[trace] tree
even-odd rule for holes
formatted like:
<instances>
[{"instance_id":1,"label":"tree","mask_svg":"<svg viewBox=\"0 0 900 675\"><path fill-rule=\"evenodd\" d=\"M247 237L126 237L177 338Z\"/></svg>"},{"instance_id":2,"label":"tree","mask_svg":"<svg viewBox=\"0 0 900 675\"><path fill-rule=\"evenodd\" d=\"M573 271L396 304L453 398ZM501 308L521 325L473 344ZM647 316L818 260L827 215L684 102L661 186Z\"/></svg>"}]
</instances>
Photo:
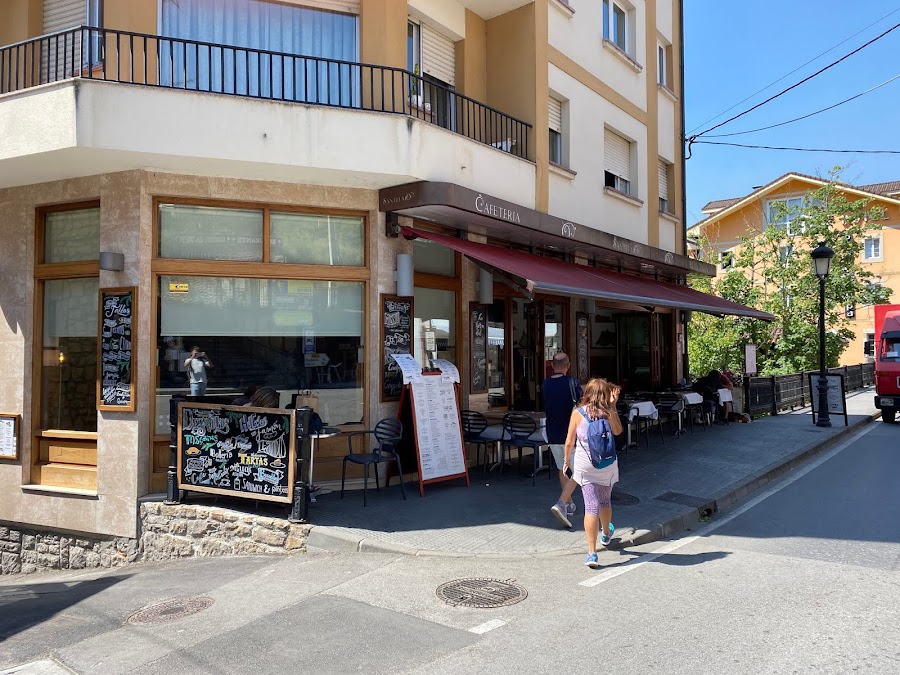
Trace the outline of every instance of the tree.
<instances>
[{"instance_id":1,"label":"tree","mask_svg":"<svg viewBox=\"0 0 900 675\"><path fill-rule=\"evenodd\" d=\"M841 168L836 166L823 186L807 194L801 206L790 209L777 201L771 224L742 238L732 269L715 281L694 277L689 281L692 287L738 302L763 309L777 317L770 323L738 317L717 318L708 316L693 319L688 329L689 353L692 373L699 374L711 368L737 367L743 362L743 345L749 342L757 344L757 363L760 374L770 375L818 369L818 280L812 268L809 252L823 241L835 251L826 285L826 358L829 368L837 365L841 354L854 334L845 313L845 307L885 303L891 291L873 282L873 275L858 262L867 233L881 228L882 209L871 205L871 199L848 200L839 181Z\"/></svg>"}]
</instances>

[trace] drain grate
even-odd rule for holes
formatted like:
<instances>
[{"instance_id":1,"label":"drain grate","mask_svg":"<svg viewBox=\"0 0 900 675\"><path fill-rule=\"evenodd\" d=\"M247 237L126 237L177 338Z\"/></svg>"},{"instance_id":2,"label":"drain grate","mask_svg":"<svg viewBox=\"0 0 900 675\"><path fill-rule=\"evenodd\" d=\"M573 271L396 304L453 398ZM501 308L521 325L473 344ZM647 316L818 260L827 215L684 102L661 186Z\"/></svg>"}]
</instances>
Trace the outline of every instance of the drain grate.
<instances>
[{"instance_id":1,"label":"drain grate","mask_svg":"<svg viewBox=\"0 0 900 675\"><path fill-rule=\"evenodd\" d=\"M138 624L140 625L169 623L196 614L206 609L213 604L214 600L208 597L199 596L191 598L166 600L141 609L129 616L127 620L128 624Z\"/></svg>"},{"instance_id":2,"label":"drain grate","mask_svg":"<svg viewBox=\"0 0 900 675\"><path fill-rule=\"evenodd\" d=\"M513 605L527 598L527 590L512 579L504 580L485 578L467 578L444 583L436 589L436 596L451 606L477 608L493 608Z\"/></svg>"},{"instance_id":3,"label":"drain grate","mask_svg":"<svg viewBox=\"0 0 900 675\"><path fill-rule=\"evenodd\" d=\"M712 500L705 498L679 493L671 492L667 492L654 498L653 500L670 502L680 504L694 508L700 508L708 505Z\"/></svg>"},{"instance_id":4,"label":"drain grate","mask_svg":"<svg viewBox=\"0 0 900 675\"><path fill-rule=\"evenodd\" d=\"M612 503L621 506L627 506L640 504L640 499L637 497L614 489L612 492L611 499Z\"/></svg>"}]
</instances>

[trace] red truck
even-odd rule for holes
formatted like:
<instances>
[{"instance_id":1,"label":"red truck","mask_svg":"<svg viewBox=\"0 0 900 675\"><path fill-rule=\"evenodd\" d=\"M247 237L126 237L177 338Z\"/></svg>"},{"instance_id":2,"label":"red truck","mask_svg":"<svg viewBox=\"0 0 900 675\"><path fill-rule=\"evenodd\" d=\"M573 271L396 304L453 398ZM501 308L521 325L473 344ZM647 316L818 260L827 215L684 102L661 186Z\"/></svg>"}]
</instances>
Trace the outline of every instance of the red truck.
<instances>
[{"instance_id":1,"label":"red truck","mask_svg":"<svg viewBox=\"0 0 900 675\"><path fill-rule=\"evenodd\" d=\"M889 423L895 422L897 412L900 407L900 305L876 305L874 309L875 313L875 341L874 348L876 393L875 404L882 412L883 421Z\"/></svg>"}]
</instances>

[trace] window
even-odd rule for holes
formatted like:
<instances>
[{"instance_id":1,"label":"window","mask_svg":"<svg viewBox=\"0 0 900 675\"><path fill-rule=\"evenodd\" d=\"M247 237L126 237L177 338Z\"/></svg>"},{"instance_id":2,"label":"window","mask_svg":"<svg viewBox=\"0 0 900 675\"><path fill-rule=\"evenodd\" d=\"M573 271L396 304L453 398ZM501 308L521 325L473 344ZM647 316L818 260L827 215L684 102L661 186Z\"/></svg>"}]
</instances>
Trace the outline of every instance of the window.
<instances>
[{"instance_id":1,"label":"window","mask_svg":"<svg viewBox=\"0 0 900 675\"><path fill-rule=\"evenodd\" d=\"M417 361L424 366L429 360L434 358L447 359L458 364L456 333L456 299L457 295L455 291L421 287L415 286L414 291L414 304L415 316L414 320L413 353Z\"/></svg>"},{"instance_id":2,"label":"window","mask_svg":"<svg viewBox=\"0 0 900 675\"><path fill-rule=\"evenodd\" d=\"M662 213L672 213L669 204L669 183L671 166L663 160L659 158L658 163L659 202L659 211Z\"/></svg>"},{"instance_id":3,"label":"window","mask_svg":"<svg viewBox=\"0 0 900 675\"><path fill-rule=\"evenodd\" d=\"M805 232L807 226L802 221L801 209L808 205L808 200L804 197L787 198L769 201L766 212L769 225L780 228L784 228L789 236L794 236ZM794 223L799 217L801 222Z\"/></svg>"},{"instance_id":4,"label":"window","mask_svg":"<svg viewBox=\"0 0 900 675\"><path fill-rule=\"evenodd\" d=\"M627 195L632 195L631 180L631 142L613 131L606 129L604 135L604 159L605 163L604 180L604 187L610 188Z\"/></svg>"},{"instance_id":5,"label":"window","mask_svg":"<svg viewBox=\"0 0 900 675\"><path fill-rule=\"evenodd\" d=\"M658 44L658 84L668 88L670 88L668 73L668 62L667 47L661 44Z\"/></svg>"},{"instance_id":6,"label":"window","mask_svg":"<svg viewBox=\"0 0 900 675\"><path fill-rule=\"evenodd\" d=\"M735 261L734 252L730 250L720 252L720 269L723 270L730 269L734 267Z\"/></svg>"},{"instance_id":7,"label":"window","mask_svg":"<svg viewBox=\"0 0 900 675\"><path fill-rule=\"evenodd\" d=\"M864 260L869 261L882 260L882 240L881 236L871 236L865 238L864 245Z\"/></svg>"},{"instance_id":8,"label":"window","mask_svg":"<svg viewBox=\"0 0 900 675\"><path fill-rule=\"evenodd\" d=\"M603 0L603 38L613 43L623 51L628 52L629 45L627 40L628 28L628 13L626 9L617 2L609 0Z\"/></svg>"},{"instance_id":9,"label":"window","mask_svg":"<svg viewBox=\"0 0 900 675\"><path fill-rule=\"evenodd\" d=\"M261 0L232 0L228 2L213 2L209 0L161 0L161 36L247 48L243 50L217 47L201 48L185 42L159 40L159 61L172 66L160 69L161 84L178 88L354 107L359 105L361 78L358 63L359 23L357 14L324 10L307 6ZM346 62L341 64L330 61L282 57L280 53Z\"/></svg>"},{"instance_id":10,"label":"window","mask_svg":"<svg viewBox=\"0 0 900 675\"><path fill-rule=\"evenodd\" d=\"M418 238L413 241L413 261L414 271L448 277L456 277L456 254L452 249L437 243L422 238Z\"/></svg>"},{"instance_id":11,"label":"window","mask_svg":"<svg viewBox=\"0 0 900 675\"><path fill-rule=\"evenodd\" d=\"M550 97L548 110L549 114L549 158L551 162L559 165L563 165L562 121L562 102L553 97Z\"/></svg>"},{"instance_id":12,"label":"window","mask_svg":"<svg viewBox=\"0 0 900 675\"><path fill-rule=\"evenodd\" d=\"M427 24L408 21L407 67L413 74L410 83L410 98L411 114L452 130L456 129L456 98L453 94L456 73L455 54L455 42Z\"/></svg>"},{"instance_id":13,"label":"window","mask_svg":"<svg viewBox=\"0 0 900 675\"><path fill-rule=\"evenodd\" d=\"M786 266L793 254L794 245L779 246L779 260L782 266Z\"/></svg>"},{"instance_id":14,"label":"window","mask_svg":"<svg viewBox=\"0 0 900 675\"><path fill-rule=\"evenodd\" d=\"M407 70L417 75L421 73L421 33L419 24L409 21L408 26L407 55Z\"/></svg>"}]
</instances>

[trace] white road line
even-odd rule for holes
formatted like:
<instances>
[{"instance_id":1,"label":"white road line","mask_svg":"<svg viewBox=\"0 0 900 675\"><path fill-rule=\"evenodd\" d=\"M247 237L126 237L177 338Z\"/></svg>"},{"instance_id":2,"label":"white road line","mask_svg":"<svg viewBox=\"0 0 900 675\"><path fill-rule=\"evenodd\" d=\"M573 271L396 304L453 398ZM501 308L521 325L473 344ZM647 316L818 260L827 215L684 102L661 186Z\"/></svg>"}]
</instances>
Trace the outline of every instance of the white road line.
<instances>
[{"instance_id":1,"label":"white road line","mask_svg":"<svg viewBox=\"0 0 900 675\"><path fill-rule=\"evenodd\" d=\"M694 535L665 544L652 553L635 558L614 569L605 570L579 583L580 586L593 587L621 575L635 570L642 566L685 546L692 544L697 540L706 536L754 507L771 496L804 476L837 454L875 428L875 424L871 424L866 427L801 469L797 470L789 478L780 480L776 485L727 515L705 526Z\"/></svg>"},{"instance_id":2,"label":"white road line","mask_svg":"<svg viewBox=\"0 0 900 675\"><path fill-rule=\"evenodd\" d=\"M497 619L493 619L469 629L469 632L480 635L503 626L507 624L507 621Z\"/></svg>"}]
</instances>

